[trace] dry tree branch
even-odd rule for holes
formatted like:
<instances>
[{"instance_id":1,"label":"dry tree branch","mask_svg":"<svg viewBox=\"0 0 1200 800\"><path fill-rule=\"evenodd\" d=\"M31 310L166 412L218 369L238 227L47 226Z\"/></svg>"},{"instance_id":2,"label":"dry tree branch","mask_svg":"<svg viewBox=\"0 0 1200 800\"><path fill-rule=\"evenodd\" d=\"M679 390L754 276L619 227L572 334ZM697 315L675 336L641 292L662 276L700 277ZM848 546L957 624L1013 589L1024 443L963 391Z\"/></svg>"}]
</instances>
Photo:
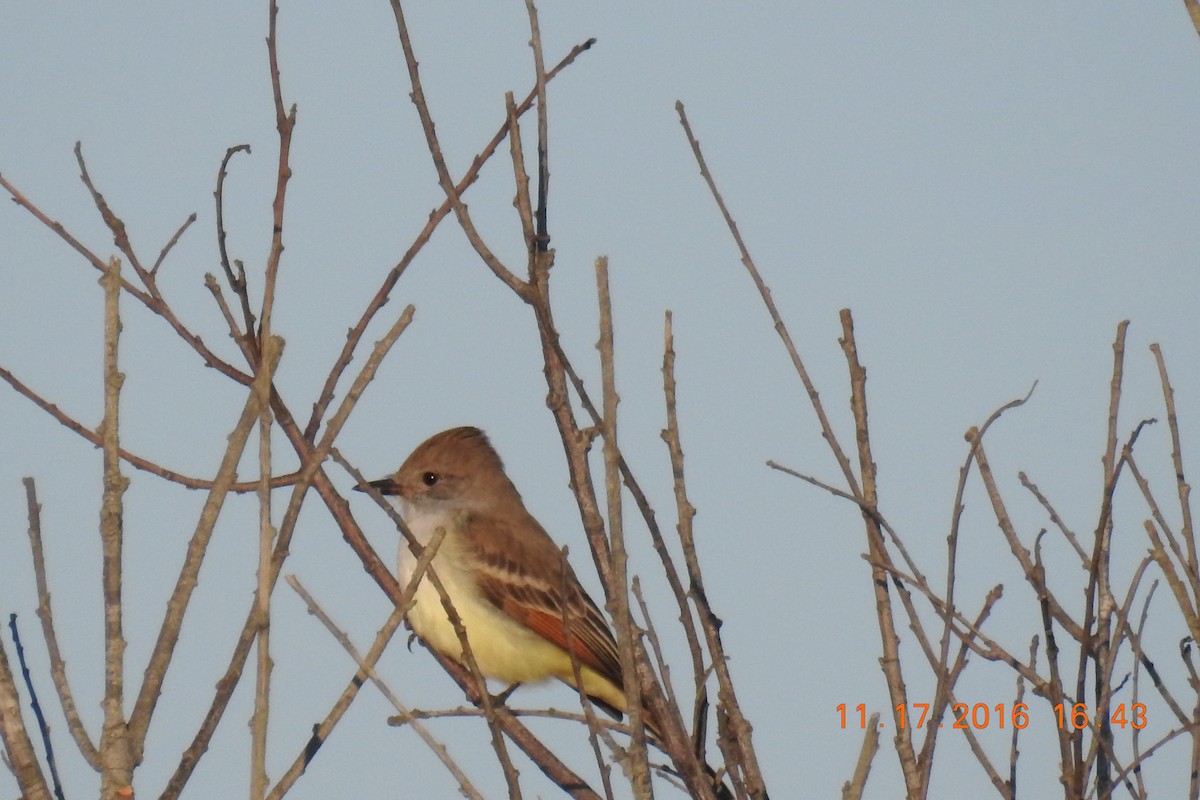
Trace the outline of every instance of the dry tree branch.
<instances>
[{"instance_id":1,"label":"dry tree branch","mask_svg":"<svg viewBox=\"0 0 1200 800\"><path fill-rule=\"evenodd\" d=\"M971 467L975 460L977 450L974 441L979 441L993 425L1008 411L1022 406L1028 401L1036 387L1036 382L1024 397L1015 399L1002 405L991 414L978 429L973 441L968 433L968 440L973 442L959 472L959 478L952 507L950 529L947 539L947 562L946 585L943 598L946 607L953 609L955 604L956 573L959 535L963 512L965 508L964 497ZM940 720L949 701L946 690L954 684L948 680L949 649L953 631L950 618L945 617L937 661L931 661L937 680L931 707L932 719ZM918 757L921 773L921 785L928 786L933 765L933 754L940 728L933 727L927 730L926 737ZM918 637L924 647L924 634ZM915 615L909 610L910 618L916 621ZM966 651L960 650L960 660ZM893 540L900 538L892 533Z\"/></svg>"},{"instance_id":2,"label":"dry tree branch","mask_svg":"<svg viewBox=\"0 0 1200 800\"><path fill-rule=\"evenodd\" d=\"M519 122L512 93L507 91L505 99L511 159L514 173L515 195L514 203L522 229L527 252L534 253L537 249L537 234L534 221L534 212L529 193L529 180L524 161L524 152Z\"/></svg>"},{"instance_id":3,"label":"dry tree branch","mask_svg":"<svg viewBox=\"0 0 1200 800\"><path fill-rule=\"evenodd\" d=\"M156 278L159 269L165 261L170 252L175 246L189 227L197 221L198 215L193 211L170 238L161 250L159 255L155 262L150 269L150 274L152 278Z\"/></svg>"},{"instance_id":4,"label":"dry tree branch","mask_svg":"<svg viewBox=\"0 0 1200 800\"><path fill-rule=\"evenodd\" d=\"M264 798L269 785L266 769L267 734L270 710L270 678L273 666L270 654L270 602L273 586L270 577L274 542L277 537L271 519L271 495L270 478L272 467L271 444L272 418L270 408L270 393L275 370L282 355L284 341L270 333L270 314L263 314L260 344L262 357L251 390L258 398L259 464L259 552L255 598L258 628L256 638L256 676L253 711L250 719L251 739L251 760L250 793L252 800Z\"/></svg>"},{"instance_id":5,"label":"dry tree branch","mask_svg":"<svg viewBox=\"0 0 1200 800\"><path fill-rule=\"evenodd\" d=\"M1197 563L1197 555L1190 503L1190 486L1186 480L1183 465L1178 421L1174 400L1174 390L1171 386L1161 348L1158 343L1149 346L1154 355L1158 368L1172 445L1172 461L1174 468L1181 515L1183 523L1180 535L1188 547L1188 558L1185 563L1189 577L1193 585L1193 592L1200 594L1200 567Z\"/></svg>"},{"instance_id":6,"label":"dry tree branch","mask_svg":"<svg viewBox=\"0 0 1200 800\"><path fill-rule=\"evenodd\" d=\"M81 179L91 195L101 217L114 236L114 243L126 256L139 279L145 287L145 292L135 290L128 282L122 281L122 288L134 295L154 313L160 317L211 366L220 370L232 378L244 384L250 384L251 377L238 371L211 352L198 335L193 333L178 318L159 290L154 275L142 266L128 238L124 221L113 212L92 181L82 154L81 145L77 142L75 148L75 155L81 171Z\"/></svg>"},{"instance_id":7,"label":"dry tree branch","mask_svg":"<svg viewBox=\"0 0 1200 800\"><path fill-rule=\"evenodd\" d=\"M104 697L101 705L104 718L99 748L102 797L111 798L132 785L133 769L138 761L135 742L126 721L124 707L124 651L122 588L123 527L123 495L130 481L120 473L119 422L120 395L125 376L118 371L118 345L121 328L119 305L121 287L120 262L114 257L101 280L105 295L104 346L104 413L99 432L103 441L103 493L100 516L105 668Z\"/></svg>"},{"instance_id":8,"label":"dry tree branch","mask_svg":"<svg viewBox=\"0 0 1200 800\"><path fill-rule=\"evenodd\" d=\"M1185 572L1188 570L1188 559L1180 545L1179 538L1166 519L1148 481L1143 475L1131 453L1126 455L1122 463L1130 471L1146 503L1152 518L1161 530L1167 546ZM1188 573L1188 583L1193 586L1193 595L1196 595L1195 578Z\"/></svg>"},{"instance_id":9,"label":"dry tree branch","mask_svg":"<svg viewBox=\"0 0 1200 800\"><path fill-rule=\"evenodd\" d=\"M375 554L348 512L347 504L339 497L321 468L321 464L332 449L334 439L390 349L412 320L414 310L410 305L396 321L385 337L378 342L331 421L320 443L315 446L298 439L299 430L276 394L272 393L272 408L302 461L302 468L272 553L271 586L276 582L289 547L300 504L310 484L316 488L365 567L393 599L399 595L399 588L390 571ZM240 679L257 625L256 610L252 607L243 626L226 671L218 682L212 702L203 722L183 755L163 794L164 800L178 796L207 747ZM247 433L255 415L248 404L243 420L249 415ZM251 391L251 399L258 396Z\"/></svg>"},{"instance_id":10,"label":"dry tree branch","mask_svg":"<svg viewBox=\"0 0 1200 800\"><path fill-rule=\"evenodd\" d=\"M1025 488L1032 493L1039 503L1046 511L1051 521L1075 551L1080 558L1082 566L1086 570L1090 563L1090 558L1080 544L1076 535L1064 522L1054 507L1037 486L1027 476L1023 471L1018 473L1018 479Z\"/></svg>"},{"instance_id":11,"label":"dry tree branch","mask_svg":"<svg viewBox=\"0 0 1200 800\"><path fill-rule=\"evenodd\" d=\"M364 679L370 679L405 720L405 724L412 728L458 782L460 793L473 800L482 800L483 796L472 784L466 774L449 754L445 746L435 739L418 719L421 713L409 710L403 705L375 671L374 666L384 649L387 642L402 623L404 615L399 608L395 609L377 636L371 648L365 656L360 655L346 636L293 576L289 576L285 579L303 599L312 614L317 617L342 645L356 662L359 668L347 689L347 692L361 684ZM299 758L310 759L314 751L328 735L328 727L332 726L328 719L314 728L314 736ZM273 789L267 800L278 800L290 788L289 772ZM331 711L331 715L340 710L336 706ZM344 702L344 695L339 700L339 706ZM476 708L469 711L480 713Z\"/></svg>"},{"instance_id":12,"label":"dry tree branch","mask_svg":"<svg viewBox=\"0 0 1200 800\"><path fill-rule=\"evenodd\" d=\"M259 463L259 558L255 604L257 616L254 708L251 718L251 758L250 795L253 800L264 798L270 784L266 769L267 736L270 707L270 677L272 670L270 651L270 598L274 587L273 570L273 545L278 537L271 521L271 433L273 420L270 403L274 373L282 353L283 340L273 334L273 314L279 270L284 249L283 236L287 188L291 177L290 150L297 111L295 104L285 113L278 59L278 0L269 0L267 48L279 143L275 194L272 205L272 236L266 264L258 330L256 338L247 316L246 346L256 354L250 363L255 375L251 391L258 395ZM291 506L298 508L301 500L296 495L307 495L308 483L302 479L294 489ZM244 307L248 304L248 292L243 282L241 297Z\"/></svg>"},{"instance_id":13,"label":"dry tree branch","mask_svg":"<svg viewBox=\"0 0 1200 800\"><path fill-rule=\"evenodd\" d=\"M40 515L40 505L37 501L35 483L30 476L23 479L25 485L29 523L28 529L38 601L37 614L41 623L51 666L51 675L67 724L68 729L86 763L97 771L100 767L99 753L83 725L77 709L67 676L65 660L60 649L54 623L45 564Z\"/></svg>"},{"instance_id":14,"label":"dry tree branch","mask_svg":"<svg viewBox=\"0 0 1200 800\"><path fill-rule=\"evenodd\" d=\"M910 626L933 672L937 676L940 694L935 695L935 704L930 708L930 720L940 721L947 705L952 708L958 705L954 688L966 667L969 648L969 642L961 640L955 662L951 665L933 651L931 642L921 622L910 593L902 581L894 580L895 587L910 620ZM1011 799L995 768L983 750L973 729L969 726L962 729L972 752L1002 796ZM919 785L927 788L935 744L941 725L926 725L926 736L921 752L917 757L917 766L921 776ZM971 626L973 630L980 630L1003 594L997 585L986 597L979 613Z\"/></svg>"},{"instance_id":15,"label":"dry tree branch","mask_svg":"<svg viewBox=\"0 0 1200 800\"><path fill-rule=\"evenodd\" d=\"M1159 584L1154 580L1143 601L1136 634L1131 629L1129 636L1135 656L1132 683L1131 702L1136 704L1140 696L1140 685L1141 667L1144 656L1141 646L1142 635L1144 631L1148 615L1148 610L1154 594ZM1130 743L1134 761L1138 761L1141 756L1141 729L1135 728L1132 733ZM1137 797L1143 798L1147 796L1142 771L1138 770L1134 776L1138 786ZM1187 724L1187 720L1180 713L1178 717L1183 724ZM1159 682L1157 676L1151 672L1155 684Z\"/></svg>"},{"instance_id":16,"label":"dry tree branch","mask_svg":"<svg viewBox=\"0 0 1200 800\"><path fill-rule=\"evenodd\" d=\"M784 322L775 305L769 288L763 280L717 187L701 151L698 139L694 136L682 103L677 100L675 107L702 175L722 214L741 255L741 259L757 288L795 369L803 384L819 421L823 435L840 467L852 494L858 496L861 492L857 479L827 417L817 391L801 359Z\"/></svg>"},{"instance_id":17,"label":"dry tree branch","mask_svg":"<svg viewBox=\"0 0 1200 800\"><path fill-rule=\"evenodd\" d=\"M3 742L9 765L25 800L51 800L52 797L22 717L20 699L5 647L0 642L0 738Z\"/></svg>"},{"instance_id":18,"label":"dry tree branch","mask_svg":"<svg viewBox=\"0 0 1200 800\"><path fill-rule=\"evenodd\" d=\"M870 716L852 778L844 783L842 789L842 800L861 800L874 758L879 749L880 727L879 721L880 715L876 712Z\"/></svg>"},{"instance_id":19,"label":"dry tree branch","mask_svg":"<svg viewBox=\"0 0 1200 800\"><path fill-rule=\"evenodd\" d=\"M652 797L642 707L642 698L635 665L635 633L629 606L627 553L625 549L621 499L621 486L617 461L617 407L620 399L617 393L615 377L612 309L609 288L607 257L600 257L595 263L599 313L599 338L597 346L600 356L604 411L602 431L606 494L610 541L611 572L613 584L610 588L609 609L615 625L620 663L631 726L634 732L631 753L631 782L634 796L641 800Z\"/></svg>"},{"instance_id":20,"label":"dry tree branch","mask_svg":"<svg viewBox=\"0 0 1200 800\"><path fill-rule=\"evenodd\" d=\"M1045 582L1044 572L1039 572L1029 551L1021 542L998 487L981 439L974 428L967 432L967 439L973 444L980 474L998 524L1027 581L1047 607L1054 621L1060 625L1077 641L1084 641L1085 631L1062 606Z\"/></svg>"},{"instance_id":21,"label":"dry tree branch","mask_svg":"<svg viewBox=\"0 0 1200 800\"><path fill-rule=\"evenodd\" d=\"M185 559L167 605L167 609L145 671L145 677L128 724L139 756L144 747L145 737L178 641L184 617L194 590L198 583L198 576L218 517L223 507L234 472L240 460L258 413L259 395L252 391L248 395L238 421L228 438L228 446L187 548Z\"/></svg>"},{"instance_id":22,"label":"dry tree branch","mask_svg":"<svg viewBox=\"0 0 1200 800\"><path fill-rule=\"evenodd\" d=\"M1036 551L1034 570L1035 579L1032 583L1037 592L1042 625L1046 643L1047 668L1050 675L1048 685L1041 693L1051 704L1056 699L1065 698L1066 694L1063 683L1059 663L1059 650L1053 626L1049 591L1046 586L1044 566L1041 557L1040 541ZM1072 749L1072 735L1066 726L1058 726L1056 733L1060 762L1060 780L1070 800L1079 796L1079 792L1074 789L1072 777L1076 772L1073 768L1076 764ZM1034 693L1040 693L1035 685Z\"/></svg>"},{"instance_id":23,"label":"dry tree branch","mask_svg":"<svg viewBox=\"0 0 1200 800\"><path fill-rule=\"evenodd\" d=\"M1200 33L1200 2L1197 0L1184 0L1184 4L1187 10L1197 32Z\"/></svg>"},{"instance_id":24,"label":"dry tree branch","mask_svg":"<svg viewBox=\"0 0 1200 800\"><path fill-rule=\"evenodd\" d=\"M1103 491L1100 517L1095 528L1094 545L1086 592L1083 628L1085 638L1079 640L1080 646L1076 694L1084 697L1087 659L1093 659L1097 677L1094 699L1099 708L1105 690L1099 678L1104 675L1106 663L1110 657L1111 613L1116 604L1110 584L1112 519L1112 502L1121 465L1117 453L1117 431L1123 376L1125 342L1129 321L1119 322L1113 346L1114 355L1105 451L1102 459L1103 471ZM1073 753L1077 767L1073 789L1082 792L1089 763L1082 758L1082 729L1073 738ZM1110 793L1111 766L1102 749L1095 764L1097 789L1102 795ZM1096 736L1111 750L1112 732L1106 715L1099 715Z\"/></svg>"},{"instance_id":25,"label":"dry tree branch","mask_svg":"<svg viewBox=\"0 0 1200 800\"><path fill-rule=\"evenodd\" d=\"M52 219L0 174L0 184L9 194L12 200L57 235L74 250L81 255L100 273L104 274L108 268L107 262L93 252L67 231L62 224ZM122 288L143 302L148 307L153 308L154 299L122 278Z\"/></svg>"},{"instance_id":26,"label":"dry tree branch","mask_svg":"<svg viewBox=\"0 0 1200 800\"><path fill-rule=\"evenodd\" d=\"M288 583L304 601L311 615L316 616L357 664L358 668L340 697L322 722L314 726L312 737L287 771L272 789L269 798L276 800L286 793L305 770L356 696L364 680L370 679L398 711L403 714L411 713L394 695L375 671L375 666L411 606L413 595L445 538L445 530L439 528L418 557L412 578L402 591L398 603L375 639L365 657L360 655L345 632L338 627L294 576L285 577ZM412 722L412 728L443 763L455 778L465 796L475 798L481 797L454 760L450 758L444 747L420 723Z\"/></svg>"},{"instance_id":27,"label":"dry tree branch","mask_svg":"<svg viewBox=\"0 0 1200 800\"><path fill-rule=\"evenodd\" d=\"M1162 571L1169 587L1174 595L1178 606L1188 627L1191 638L1195 641L1200 641L1200 621L1197 617L1197 611L1187 590L1177 571L1164 550L1162 541L1152 520L1144 520L1144 526L1152 544L1151 555Z\"/></svg>"},{"instance_id":28,"label":"dry tree branch","mask_svg":"<svg viewBox=\"0 0 1200 800\"><path fill-rule=\"evenodd\" d=\"M931 706L929 719L938 721L942 719L947 707L953 708L956 703L955 687L967 664L969 642L960 640L955 661L951 666L947 657L933 652L930 640L925 632L906 586L901 581L894 581L915 635L937 680L937 689ZM941 725L930 725L925 728L926 736L916 760L921 776L920 786L928 786L932 767L934 749L941 730ZM1003 593L998 585L992 589L985 598L981 609L971 626L973 630L980 630ZM979 746L973 730L969 727L963 730L972 750L994 784L1000 785L994 769ZM957 633L947 621L945 629ZM947 607L953 607L947 602Z\"/></svg>"},{"instance_id":29,"label":"dry tree branch","mask_svg":"<svg viewBox=\"0 0 1200 800\"><path fill-rule=\"evenodd\" d=\"M651 645L647 653L654 655L654 665L662 679L663 689L670 709L674 710L680 708L670 677L670 667L665 658L665 651L659 638L649 608L642 591L639 578L635 575L631 578L630 591L638 603L639 613L645 624L644 635ZM705 763L703 756L703 742L698 742L694 749L698 763ZM707 704L703 710L707 713ZM703 726L697 725L698 729Z\"/></svg>"},{"instance_id":30,"label":"dry tree branch","mask_svg":"<svg viewBox=\"0 0 1200 800\"><path fill-rule=\"evenodd\" d=\"M45 718L28 666L17 623L17 614L9 614L9 627L17 660L21 670L22 678L30 698L29 706L34 715L46 758L46 762L52 782L54 794L57 800L65 800L50 733L50 727Z\"/></svg>"},{"instance_id":31,"label":"dry tree branch","mask_svg":"<svg viewBox=\"0 0 1200 800\"><path fill-rule=\"evenodd\" d=\"M1128 620L1123 621L1126 627L1125 635L1130 641L1136 658L1134 678L1136 684L1140 669L1144 669L1149 677L1154 688L1180 724L1186 726L1191 724L1189 717L1164 682L1155 663L1145 652L1141 644L1141 630L1144 626L1145 610L1144 604L1142 621L1137 632L1130 628ZM1151 585L1147 598L1147 601L1160 584L1156 579Z\"/></svg>"},{"instance_id":32,"label":"dry tree branch","mask_svg":"<svg viewBox=\"0 0 1200 800\"><path fill-rule=\"evenodd\" d=\"M1165 734L1157 741L1143 751L1140 756L1121 768L1113 777L1113 783L1124 781L1130 773L1141 768L1146 761L1157 751L1178 736L1187 732L1194 736L1200 726L1193 724L1172 729ZM1193 783L1195 779L1194 773L1192 777ZM1195 796L1194 792L1188 796Z\"/></svg>"},{"instance_id":33,"label":"dry tree branch","mask_svg":"<svg viewBox=\"0 0 1200 800\"><path fill-rule=\"evenodd\" d=\"M528 286L514 275L485 244L474 225L466 206L462 201L448 170L425 98L419 74L418 64L399 0L390 0L406 64L412 90L410 97L416 107L439 181L467 238L490 270L511 289L520 296L526 297L529 291Z\"/></svg>"},{"instance_id":34,"label":"dry tree branch","mask_svg":"<svg viewBox=\"0 0 1200 800\"><path fill-rule=\"evenodd\" d=\"M677 531L682 542L694 542L693 525L696 510L688 498L684 478L683 453L676 406L675 355L671 312L667 311L664 320L663 390L666 409L666 426L660 434L667 447L671 463L677 518ZM705 762L704 749L707 732L705 722L708 713L707 670L704 664L704 656L694 617L671 559L661 535L654 537L654 545L665 565L671 567L664 570L675 598L692 662L695 696L691 727L698 760ZM669 695L671 691L664 673L664 681ZM672 708L678 707L672 696Z\"/></svg>"},{"instance_id":35,"label":"dry tree branch","mask_svg":"<svg viewBox=\"0 0 1200 800\"><path fill-rule=\"evenodd\" d=\"M989 661L997 661L1005 664L1023 676L1033 684L1033 691L1040 696L1047 696L1049 682L1038 674L1031 665L1024 664L996 642L978 629L957 610L948 608L942 599L924 582L904 573L893 564L884 564L879 564L893 580L902 582L914 588L925 597L934 611L940 616L951 616L961 629L956 629L956 636L967 644L974 653ZM1002 593L1002 585L997 585L992 591L997 593L997 600ZM863 560L873 566L868 555L862 554Z\"/></svg>"},{"instance_id":36,"label":"dry tree branch","mask_svg":"<svg viewBox=\"0 0 1200 800\"><path fill-rule=\"evenodd\" d=\"M570 603L561 603L561 618L567 650L571 663L572 675L586 722L589 743L599 772L606 800L613 800L610 764L604 759L599 740L601 734L610 750L615 750L616 745L609 732L600 727L593 702L584 687L582 668L579 658L576 637L570 633L574 624ZM560 589L562 597L570 597L568 548L564 546L560 551ZM643 743L645 738L643 730Z\"/></svg>"},{"instance_id":37,"label":"dry tree branch","mask_svg":"<svg viewBox=\"0 0 1200 800\"><path fill-rule=\"evenodd\" d=\"M453 209L448 197L440 206L431 212L425 225L396 265L390 270L383 283L368 305L360 319L348 333L346 342L327 378L304 432L306 438L313 438L328 405L332 400L335 386L352 358L353 352L373 317L388 301L391 290L417 254L429 240L437 226ZM510 124L507 117L493 137L476 157L454 189L460 197L476 180L483 166L490 158L509 132ZM552 79L595 43L595 39L589 39L573 48L546 76L547 81ZM536 95L535 87L515 109L516 116L521 116L531 107Z\"/></svg>"},{"instance_id":38,"label":"dry tree branch","mask_svg":"<svg viewBox=\"0 0 1200 800\"><path fill-rule=\"evenodd\" d=\"M427 570L426 577L434 588L459 641L461 649L461 660L469 671L476 690L476 694L491 736L491 741L507 785L510 800L517 800L522 796L517 771L514 766L503 736L503 728L499 720L501 715L494 698L488 691L485 677L479 667L465 629L462 619L432 564ZM461 512L454 522L455 526L461 524L466 512Z\"/></svg>"},{"instance_id":39,"label":"dry tree branch","mask_svg":"<svg viewBox=\"0 0 1200 800\"><path fill-rule=\"evenodd\" d=\"M548 119L546 86L547 80L544 64L542 46L536 8L532 0L525 0L531 31L530 46L533 52L535 72L537 101L538 163L538 201L536 213L537 233L536 252L544 252L549 248L548 215L549 156L548 151Z\"/></svg>"},{"instance_id":40,"label":"dry tree branch","mask_svg":"<svg viewBox=\"0 0 1200 800\"><path fill-rule=\"evenodd\" d=\"M98 434L64 412L55 404L48 401L28 387L5 368L0 367L0 378L6 382L17 392L31 401L65 427L98 448L102 446L102 439ZM214 484L212 480L193 477L166 468L122 448L119 451L119 456L133 467L190 489L211 490ZM230 484L228 491L244 493L257 491L257 481ZM272 487L288 486L295 481L296 472L272 478Z\"/></svg>"},{"instance_id":41,"label":"dry tree branch","mask_svg":"<svg viewBox=\"0 0 1200 800\"><path fill-rule=\"evenodd\" d=\"M278 13L278 0L270 0L267 44L271 81L279 143L275 194L272 203L272 236L266 264L262 304L260 312L258 338L263 349L271 327L277 277L284 247L283 241L284 217L287 189L292 172L289 161L292 135L296 122L297 109L294 103L289 110L285 110L278 61L277 21ZM247 329L246 333L249 337L254 332Z\"/></svg>"},{"instance_id":42,"label":"dry tree branch","mask_svg":"<svg viewBox=\"0 0 1200 800\"><path fill-rule=\"evenodd\" d=\"M1017 797L1017 765L1020 753L1019 742L1021 728L1014 724L1011 736L1009 763L1009 777L1007 783L1008 789L1013 797ZM1026 683L1023 676L1018 674L1016 678L1016 691L1013 708L1016 709L1024 705ZM1031 639L1029 655L1029 664L1036 666L1039 639L1035 634Z\"/></svg>"},{"instance_id":43,"label":"dry tree branch","mask_svg":"<svg viewBox=\"0 0 1200 800\"><path fill-rule=\"evenodd\" d=\"M882 647L881 665L886 679L893 708L907 706L907 694L899 654L899 636L896 628L883 565L892 563L880 527L874 516L864 513L870 559L874 564L872 580ZM870 447L866 393L866 371L859 361L850 311L844 308L840 314L843 331L841 342L848 366L851 389L851 409L854 417L861 478L861 497L870 508L877 508L876 469ZM911 729L899 724L898 718L895 742L909 798L922 794L920 771L913 746Z\"/></svg>"},{"instance_id":44,"label":"dry tree branch","mask_svg":"<svg viewBox=\"0 0 1200 800\"><path fill-rule=\"evenodd\" d=\"M148 271L143 268L132 246L123 220L113 213L103 196L94 185L82 154L81 142L77 141L74 148L76 159L81 171L80 176L104 222L114 236L114 244L127 258L131 266L155 299L160 299L154 282L147 283Z\"/></svg>"},{"instance_id":45,"label":"dry tree branch","mask_svg":"<svg viewBox=\"0 0 1200 800\"><path fill-rule=\"evenodd\" d=\"M251 149L249 143L228 148L223 158L219 169L214 197L216 210L216 223L217 241L222 269L230 286L240 298L244 324L244 331L248 334L254 332L256 321L250 306L244 267L240 261L231 262L227 249L227 232L224 221L224 183L228 173L228 165L235 154L243 151L250 155ZM237 328L232 323L232 318L227 314L232 328ZM238 272L234 272L234 264Z\"/></svg>"},{"instance_id":46,"label":"dry tree branch","mask_svg":"<svg viewBox=\"0 0 1200 800\"><path fill-rule=\"evenodd\" d=\"M484 718L484 711L476 705L464 705L453 708L432 709L406 708L402 712L388 717L388 724L394 727L404 727L414 720L447 719L456 718ZM587 715L581 711L571 711L548 707L527 708L506 705L498 708L498 713L516 718L528 717L573 722L585 727L588 725ZM617 732L631 736L632 732L628 725L618 720L597 716L596 726L602 734ZM587 796L601 797L592 794Z\"/></svg>"}]
</instances>

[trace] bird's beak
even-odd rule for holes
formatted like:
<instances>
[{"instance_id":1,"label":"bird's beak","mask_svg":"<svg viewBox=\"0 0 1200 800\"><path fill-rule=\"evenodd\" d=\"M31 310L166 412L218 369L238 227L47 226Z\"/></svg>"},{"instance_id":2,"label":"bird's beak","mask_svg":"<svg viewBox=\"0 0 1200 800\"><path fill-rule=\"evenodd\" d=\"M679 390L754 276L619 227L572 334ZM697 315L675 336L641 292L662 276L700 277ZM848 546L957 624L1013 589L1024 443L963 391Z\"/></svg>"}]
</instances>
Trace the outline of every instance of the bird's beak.
<instances>
[{"instance_id":1,"label":"bird's beak","mask_svg":"<svg viewBox=\"0 0 1200 800\"><path fill-rule=\"evenodd\" d=\"M401 494L400 484L392 477L367 482L384 496ZM362 486L354 486L355 491L366 491Z\"/></svg>"}]
</instances>

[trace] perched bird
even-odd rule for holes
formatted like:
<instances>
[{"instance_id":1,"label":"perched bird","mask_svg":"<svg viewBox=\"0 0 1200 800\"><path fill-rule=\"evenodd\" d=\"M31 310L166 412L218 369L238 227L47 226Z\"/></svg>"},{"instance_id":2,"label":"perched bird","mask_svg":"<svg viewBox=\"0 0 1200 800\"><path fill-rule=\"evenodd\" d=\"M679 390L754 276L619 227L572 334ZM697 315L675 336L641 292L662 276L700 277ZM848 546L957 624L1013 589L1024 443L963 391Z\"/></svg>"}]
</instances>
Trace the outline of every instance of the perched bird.
<instances>
[{"instance_id":1,"label":"perched bird","mask_svg":"<svg viewBox=\"0 0 1200 800\"><path fill-rule=\"evenodd\" d=\"M618 718L627 708L616 641L599 607L591 600L552 539L527 509L484 432L475 427L459 427L436 434L417 447L393 476L370 483L383 494L394 498L410 531L422 546L429 542L440 527L447 534L431 563L464 627L477 667L485 676L511 683L535 683L555 678L576 687L569 645L578 661L584 691L593 702ZM435 587L426 576L419 584L407 617L414 632L435 651L464 663L462 646ZM417 561L407 543L400 543L398 579L403 587L411 581ZM645 714L647 726L653 734L658 726Z\"/></svg>"}]
</instances>

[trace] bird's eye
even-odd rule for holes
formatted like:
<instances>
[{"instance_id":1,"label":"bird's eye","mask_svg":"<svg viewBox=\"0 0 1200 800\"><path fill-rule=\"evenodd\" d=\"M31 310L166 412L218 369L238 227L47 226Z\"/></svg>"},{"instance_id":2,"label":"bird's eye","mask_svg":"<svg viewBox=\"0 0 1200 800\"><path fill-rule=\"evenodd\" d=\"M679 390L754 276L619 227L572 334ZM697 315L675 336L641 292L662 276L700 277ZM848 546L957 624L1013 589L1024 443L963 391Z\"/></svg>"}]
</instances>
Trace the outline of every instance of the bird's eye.
<instances>
[{"instance_id":1,"label":"bird's eye","mask_svg":"<svg viewBox=\"0 0 1200 800\"><path fill-rule=\"evenodd\" d=\"M437 483L439 479L439 475L434 472L425 472L422 476L423 483L427 486L432 486Z\"/></svg>"}]
</instances>

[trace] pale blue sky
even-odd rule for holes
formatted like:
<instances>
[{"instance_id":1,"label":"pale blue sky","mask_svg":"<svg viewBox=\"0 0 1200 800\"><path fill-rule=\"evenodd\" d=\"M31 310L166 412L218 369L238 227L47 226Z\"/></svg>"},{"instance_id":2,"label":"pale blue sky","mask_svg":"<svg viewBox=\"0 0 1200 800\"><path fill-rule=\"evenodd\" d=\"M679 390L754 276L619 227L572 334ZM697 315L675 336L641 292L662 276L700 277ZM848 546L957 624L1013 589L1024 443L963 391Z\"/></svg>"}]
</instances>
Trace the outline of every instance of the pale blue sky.
<instances>
[{"instance_id":1,"label":"pale blue sky","mask_svg":"<svg viewBox=\"0 0 1200 800\"><path fill-rule=\"evenodd\" d=\"M1040 380L1032 401L996 426L990 448L1028 545L1047 522L1015 482L1024 468L1081 534L1095 527L1113 334L1120 319L1131 319L1123 430L1162 411L1149 343L1161 342L1171 368L1187 447L1196 448L1200 225L1200 45L1181 1L1118 6L1075 3L622 3L541 9L548 62L592 35L599 43L550 86L554 299L565 346L587 379L596 380L594 258L608 255L614 293L624 447L667 530L673 526L660 377L663 310L674 310L681 422L702 560L769 786L777 797L835 796L852 770L861 734L838 729L837 703L887 712L862 526L852 507L764 467L768 458L836 482L836 470L805 397L693 161L672 106L682 99L718 181L846 443L851 438L837 310L852 308L867 370L882 507L930 576L938 576L966 429ZM148 262L190 211L200 216L161 273L163 292L210 346L240 365L202 278L217 265L212 190L224 149L250 142L254 154L235 159L226 190L231 250L257 279L269 240L276 140L266 67L266 5L228 2L174 6L144 2L101 8L71 3L5 4L0 11L0 172L101 255L114 249L78 178L71 147L80 139L93 176ZM349 326L441 199L413 108L389 6L379 4L283 4L279 30L286 101L299 105L275 330L288 341L277 385L298 413L309 408ZM596 590L545 395L532 320L445 222L398 286L385 317L413 302L418 312L338 443L367 474L385 474L428 434L461 423L487 428L529 504ZM27 552L22 475L37 477L61 639L89 730L99 731L98 453L11 391L0 391L0 611L19 613L35 671L44 673ZM89 425L100 420L101 295L92 268L15 205L0 207L0 363ZM462 1L408 9L427 94L452 171L459 175L503 119L503 92L526 93L532 76L525 11L520 5ZM124 445L186 474L212 473L241 404L241 391L202 366L157 319L126 300ZM136 788L156 796L202 712L253 590L254 502L240 499L218 530ZM453 796L453 786L411 733L385 727L383 701L368 689L293 796ZM202 497L136 472L126 499L129 674L139 676ZM269 772L277 778L352 670L344 655L285 587L276 598L276 713ZM289 565L364 646L389 610L314 498L304 513ZM1024 654L1037 617L976 482L969 493L959 599L971 615L992 583L1004 581L1007 595L989 630ZM243 686L188 794L220 797L246 791L248 692ZM494 251L522 269L508 161L498 158L466 199ZM456 691L423 651L392 646L381 669L409 704L456 704ZM481 725L454 721L434 726L489 797L503 793ZM965 796L987 788L960 738L944 736L934 796ZM975 662L958 693L968 703L1012 702L1012 674ZM1038 752L1052 725L1046 711L1031 728L1021 782L1056 793L1054 759ZM1139 507L1130 493L1117 531L1123 573L1146 551ZM68 792L84 797L96 784L51 713ZM895 797L901 784L886 734L868 796ZM363 497L353 507L380 551L391 556L396 535ZM1151 787L1168 795L1186 784L1179 738ZM1147 472L1166 480L1162 425L1143 434ZM933 686L906 636L912 701L929 701ZM635 571L653 574L654 561L629 513ZM524 703L573 706L567 689L524 690ZM1182 632L1170 624L1155 632L1165 663ZM993 755L1003 763L1008 733L988 729ZM530 797L546 791L531 767L520 764ZM1078 586L1078 568L1061 560L1062 587ZM563 725L547 729L564 741L578 732ZM588 753L566 746L584 771Z\"/></svg>"}]
</instances>

